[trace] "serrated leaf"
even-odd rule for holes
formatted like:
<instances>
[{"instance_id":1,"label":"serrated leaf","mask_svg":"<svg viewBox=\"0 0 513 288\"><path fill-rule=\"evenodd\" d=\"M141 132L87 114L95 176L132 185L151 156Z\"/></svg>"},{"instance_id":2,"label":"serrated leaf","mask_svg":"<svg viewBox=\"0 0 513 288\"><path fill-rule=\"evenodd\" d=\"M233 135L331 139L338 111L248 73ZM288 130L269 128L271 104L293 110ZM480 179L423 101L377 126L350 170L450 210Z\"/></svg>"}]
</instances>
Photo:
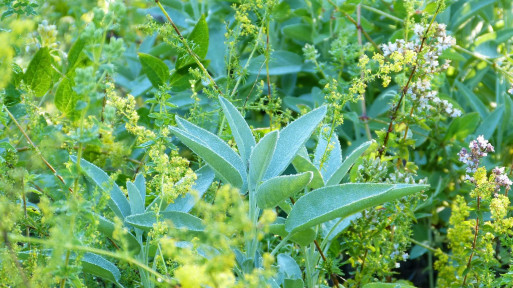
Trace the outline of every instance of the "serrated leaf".
<instances>
[{"instance_id":1,"label":"serrated leaf","mask_svg":"<svg viewBox=\"0 0 513 288\"><path fill-rule=\"evenodd\" d=\"M308 155L304 156L299 154L293 159L292 164L297 172L305 172L309 171L313 173L313 178L311 182L309 183L308 187L314 189L316 189L324 186L324 181L323 177L321 173L317 168L309 159Z\"/></svg>"},{"instance_id":2,"label":"serrated leaf","mask_svg":"<svg viewBox=\"0 0 513 288\"><path fill-rule=\"evenodd\" d=\"M54 98L54 103L57 109L63 113L63 114L68 115L72 114L75 110L76 104L80 98L78 94L73 90L74 82L72 78L71 80L68 76L64 76L61 80L56 90Z\"/></svg>"},{"instance_id":3,"label":"serrated leaf","mask_svg":"<svg viewBox=\"0 0 513 288\"><path fill-rule=\"evenodd\" d=\"M340 183L351 167L355 162L368 148L372 143L372 141L367 141L358 147L343 161L341 165L333 174L329 180L328 179L326 185L330 186L331 185L335 185Z\"/></svg>"},{"instance_id":4,"label":"serrated leaf","mask_svg":"<svg viewBox=\"0 0 513 288\"><path fill-rule=\"evenodd\" d=\"M131 210L130 205L126 197L119 187L104 171L93 164L89 162L82 158L80 164L82 170L97 186L110 195L109 206L117 216L124 220L126 216L131 215ZM76 164L77 159L75 156L70 156L71 160Z\"/></svg>"},{"instance_id":5,"label":"serrated leaf","mask_svg":"<svg viewBox=\"0 0 513 288\"><path fill-rule=\"evenodd\" d=\"M363 210L427 189L430 185L410 184L351 183L319 188L301 197L295 204L286 221L286 231L291 232L299 231L339 217L343 218Z\"/></svg>"},{"instance_id":6,"label":"serrated leaf","mask_svg":"<svg viewBox=\"0 0 513 288\"><path fill-rule=\"evenodd\" d=\"M324 126L320 133L319 138L314 155L313 163L320 171L324 179L329 179L336 171L342 163L342 153L338 137L334 130L329 141L328 141L330 126ZM325 160L321 168L321 161ZM327 155L326 159L322 159Z\"/></svg>"},{"instance_id":7,"label":"serrated leaf","mask_svg":"<svg viewBox=\"0 0 513 288\"><path fill-rule=\"evenodd\" d=\"M209 36L208 24L207 23L204 15L203 14L188 37L187 41L193 52L198 56L199 60L201 60L205 58L208 52ZM196 63L192 57L184 51L178 58L176 62L175 67L177 70L183 67Z\"/></svg>"},{"instance_id":8,"label":"serrated leaf","mask_svg":"<svg viewBox=\"0 0 513 288\"><path fill-rule=\"evenodd\" d=\"M161 211L158 216L159 221L165 221L170 220L173 224L175 228L182 229L182 228L191 231L204 231L204 226L201 219L198 218L187 213L175 211ZM153 225L157 223L157 215L153 212L146 212L141 214L131 215L126 218L126 222L133 226L145 231L150 231L153 227Z\"/></svg>"},{"instance_id":9,"label":"serrated leaf","mask_svg":"<svg viewBox=\"0 0 513 288\"><path fill-rule=\"evenodd\" d=\"M68 56L68 71L71 71L74 67L79 61L82 54L82 52L87 42L86 41L83 37L78 37L78 39L74 42L69 51Z\"/></svg>"},{"instance_id":10,"label":"serrated leaf","mask_svg":"<svg viewBox=\"0 0 513 288\"><path fill-rule=\"evenodd\" d=\"M302 246L306 246L313 242L316 238L316 233L313 229L309 228L295 233L290 237L290 241L294 242ZM285 229L285 218L278 217L276 221L269 225L269 233L278 235L282 237L282 238L286 237L289 233Z\"/></svg>"},{"instance_id":11,"label":"serrated leaf","mask_svg":"<svg viewBox=\"0 0 513 288\"><path fill-rule=\"evenodd\" d=\"M220 178L235 187L241 189L241 192L245 191L246 187L247 174L245 166L242 160L236 152L217 136L177 116L176 119L177 124L180 128L170 126L170 130L186 145L210 165Z\"/></svg>"},{"instance_id":12,"label":"serrated leaf","mask_svg":"<svg viewBox=\"0 0 513 288\"><path fill-rule=\"evenodd\" d=\"M99 215L93 214L95 218L97 218L99 222L97 229L102 233L109 238L113 239L113 233L116 228L114 223ZM135 255L138 254L141 248L140 244L137 240L132 233L131 233L125 228L123 228L124 231L123 236L125 241L127 241L129 251Z\"/></svg>"},{"instance_id":13,"label":"serrated leaf","mask_svg":"<svg viewBox=\"0 0 513 288\"><path fill-rule=\"evenodd\" d=\"M248 163L251 154L251 150L256 144L255 139L252 133L250 128L243 117L232 103L219 95L219 100L223 110L225 116L229 124L234 138L237 144L238 149L241 157L244 163Z\"/></svg>"},{"instance_id":14,"label":"serrated leaf","mask_svg":"<svg viewBox=\"0 0 513 288\"><path fill-rule=\"evenodd\" d=\"M131 182L127 181L126 185L128 193L130 206L131 208L131 214L138 214L143 213L145 209L144 201L145 200L141 198L141 194L138 188Z\"/></svg>"},{"instance_id":15,"label":"serrated leaf","mask_svg":"<svg viewBox=\"0 0 513 288\"><path fill-rule=\"evenodd\" d=\"M323 119L327 110L326 106L322 106L304 115L296 120L280 131L280 136L276 145L276 149L268 169L264 177L264 180L268 179L281 174L288 166L294 158L299 149L306 143L317 126Z\"/></svg>"},{"instance_id":16,"label":"serrated leaf","mask_svg":"<svg viewBox=\"0 0 513 288\"><path fill-rule=\"evenodd\" d=\"M91 274L110 281L117 284L117 285L123 287L119 283L120 278L121 274L118 268L111 262L99 255L91 253L86 253L82 256L81 261L82 267L84 272Z\"/></svg>"},{"instance_id":17,"label":"serrated leaf","mask_svg":"<svg viewBox=\"0 0 513 288\"><path fill-rule=\"evenodd\" d=\"M279 137L279 131L272 131L264 136L254 148L251 153L249 164L249 185L251 190L258 186L268 168L275 151L277 141Z\"/></svg>"},{"instance_id":18,"label":"serrated leaf","mask_svg":"<svg viewBox=\"0 0 513 288\"><path fill-rule=\"evenodd\" d=\"M257 189L256 193L257 205L260 209L273 208L283 201L299 191L303 190L313 177L313 172L305 172L300 174L294 175L278 176L270 179L261 184Z\"/></svg>"},{"instance_id":19,"label":"serrated leaf","mask_svg":"<svg viewBox=\"0 0 513 288\"><path fill-rule=\"evenodd\" d=\"M37 97L41 97L51 88L52 82L53 73L52 64L52 58L47 47L43 47L36 52L29 65L24 75L24 79L25 83L32 89Z\"/></svg>"},{"instance_id":20,"label":"serrated leaf","mask_svg":"<svg viewBox=\"0 0 513 288\"><path fill-rule=\"evenodd\" d=\"M171 211L188 212L193 208L199 198L200 200L206 191L207 191L214 179L215 174L213 170L207 165L206 165L195 171L197 178L194 185L193 184L192 189L196 191L197 194L194 196L188 192L184 197L179 197L164 210L166 211Z\"/></svg>"},{"instance_id":21,"label":"serrated leaf","mask_svg":"<svg viewBox=\"0 0 513 288\"><path fill-rule=\"evenodd\" d=\"M143 72L145 73L152 84L156 88L166 83L169 78L169 70L167 66L163 61L156 57L149 54L139 52L138 54L142 67Z\"/></svg>"}]
</instances>

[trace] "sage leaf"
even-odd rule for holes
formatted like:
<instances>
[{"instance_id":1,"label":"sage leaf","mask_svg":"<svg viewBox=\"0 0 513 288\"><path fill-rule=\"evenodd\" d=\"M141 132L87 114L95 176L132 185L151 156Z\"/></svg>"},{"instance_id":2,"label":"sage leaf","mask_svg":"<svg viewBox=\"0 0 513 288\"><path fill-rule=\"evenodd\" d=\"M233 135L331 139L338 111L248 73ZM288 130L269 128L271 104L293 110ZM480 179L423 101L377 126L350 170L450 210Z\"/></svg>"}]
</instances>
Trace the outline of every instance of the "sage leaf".
<instances>
[{"instance_id":1,"label":"sage leaf","mask_svg":"<svg viewBox=\"0 0 513 288\"><path fill-rule=\"evenodd\" d=\"M244 163L248 163L250 156L251 150L256 144L255 139L252 133L250 128L243 117L232 103L219 95L219 100L221 104L224 114L229 124L234 138L237 144L238 149L241 157Z\"/></svg>"},{"instance_id":2,"label":"sage leaf","mask_svg":"<svg viewBox=\"0 0 513 288\"><path fill-rule=\"evenodd\" d=\"M182 228L191 231L204 231L204 226L201 219L198 218L187 213L175 211L161 211L158 217L159 221L163 221L170 220L175 228L182 229ZM135 227L145 231L150 231L153 227L153 225L157 223L157 215L152 211L139 214L133 215L126 217L126 222L130 224Z\"/></svg>"},{"instance_id":3,"label":"sage leaf","mask_svg":"<svg viewBox=\"0 0 513 288\"><path fill-rule=\"evenodd\" d=\"M256 192L257 206L262 209L273 208L283 201L299 191L303 190L313 177L313 172L305 172L300 174L295 175L277 176L266 181L259 186Z\"/></svg>"},{"instance_id":4,"label":"sage leaf","mask_svg":"<svg viewBox=\"0 0 513 288\"><path fill-rule=\"evenodd\" d=\"M309 171L313 173L313 178L311 182L309 183L308 187L314 189L316 189L324 186L324 181L323 177L321 173L318 169L310 160L308 155L305 156L298 153L298 155L293 159L292 164L297 172L305 172Z\"/></svg>"},{"instance_id":5,"label":"sage leaf","mask_svg":"<svg viewBox=\"0 0 513 288\"><path fill-rule=\"evenodd\" d=\"M179 197L164 210L166 211L171 211L188 212L193 208L199 198L200 200L206 191L207 191L214 179L215 174L211 167L206 165L195 171L197 178L192 188L196 192L196 196L189 193L182 197Z\"/></svg>"},{"instance_id":6,"label":"sage leaf","mask_svg":"<svg viewBox=\"0 0 513 288\"><path fill-rule=\"evenodd\" d=\"M332 175L327 181L326 185L330 186L333 185L339 184L347 173L351 167L355 162L368 148L372 143L372 141L367 141L358 147L343 161L341 165Z\"/></svg>"},{"instance_id":7,"label":"sage leaf","mask_svg":"<svg viewBox=\"0 0 513 288\"><path fill-rule=\"evenodd\" d=\"M326 106L322 106L304 115L296 120L280 131L280 136L276 145L276 149L268 169L264 177L264 180L271 178L280 174L285 170L294 158L299 149L304 145L320 122L323 120L327 110Z\"/></svg>"},{"instance_id":8,"label":"sage leaf","mask_svg":"<svg viewBox=\"0 0 513 288\"><path fill-rule=\"evenodd\" d=\"M131 210L130 205L125 195L118 186L104 171L93 164L89 162L84 159L81 159L80 164L82 171L102 190L110 195L109 206L117 216L124 220L126 216L131 215ZM70 156L72 162L76 163L77 160L76 156Z\"/></svg>"},{"instance_id":9,"label":"sage leaf","mask_svg":"<svg viewBox=\"0 0 513 288\"><path fill-rule=\"evenodd\" d=\"M126 185L128 193L130 206L131 206L131 214L139 214L144 212L145 207L144 203L144 199L141 198L141 194L138 188L131 182L127 181Z\"/></svg>"},{"instance_id":10,"label":"sage leaf","mask_svg":"<svg viewBox=\"0 0 513 288\"><path fill-rule=\"evenodd\" d=\"M249 164L249 185L251 190L258 186L268 168L268 167L275 152L276 144L279 137L279 132L275 130L265 135L254 148L251 153Z\"/></svg>"},{"instance_id":11,"label":"sage leaf","mask_svg":"<svg viewBox=\"0 0 513 288\"><path fill-rule=\"evenodd\" d=\"M291 232L299 231L339 217L343 218L366 209L427 189L430 185L414 184L393 184L371 183L350 183L332 186L329 186L314 190L298 199L289 215L286 221L286 231Z\"/></svg>"}]
</instances>

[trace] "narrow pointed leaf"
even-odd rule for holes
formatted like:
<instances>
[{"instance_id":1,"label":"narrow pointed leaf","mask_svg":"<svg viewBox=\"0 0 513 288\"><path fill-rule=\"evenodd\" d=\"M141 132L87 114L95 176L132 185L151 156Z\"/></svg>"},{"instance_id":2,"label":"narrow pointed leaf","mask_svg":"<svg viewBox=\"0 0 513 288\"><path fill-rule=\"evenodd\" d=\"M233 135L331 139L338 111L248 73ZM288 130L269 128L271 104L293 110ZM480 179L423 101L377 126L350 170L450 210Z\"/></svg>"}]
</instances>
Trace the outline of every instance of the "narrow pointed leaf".
<instances>
[{"instance_id":1,"label":"narrow pointed leaf","mask_svg":"<svg viewBox=\"0 0 513 288\"><path fill-rule=\"evenodd\" d=\"M336 171L340 166L342 162L342 153L338 137L334 131L332 136L331 134L331 139L328 141L330 130L330 126L324 126L321 131L314 155L314 159L313 163L320 171L324 179L329 179Z\"/></svg>"},{"instance_id":2,"label":"narrow pointed leaf","mask_svg":"<svg viewBox=\"0 0 513 288\"><path fill-rule=\"evenodd\" d=\"M149 54L142 53L138 53L139 59L141 63L143 72L144 72L154 87L157 88L162 85L166 83L169 78L169 69L167 65L163 61L156 57Z\"/></svg>"},{"instance_id":3,"label":"narrow pointed leaf","mask_svg":"<svg viewBox=\"0 0 513 288\"><path fill-rule=\"evenodd\" d=\"M205 58L208 52L209 40L209 31L205 16L203 14L195 26L193 30L187 38L187 42L188 42L192 50L196 55L201 60ZM176 62L175 66L177 70L183 67L196 63L194 59L186 52L182 52L179 56Z\"/></svg>"},{"instance_id":4,"label":"narrow pointed leaf","mask_svg":"<svg viewBox=\"0 0 513 288\"><path fill-rule=\"evenodd\" d=\"M292 162L292 164L297 172L305 172L309 171L313 173L313 178L311 182L309 183L308 187L314 189L320 188L324 186L324 181L323 177L321 173L315 165L311 162L310 161L308 155L304 156L299 154L296 156Z\"/></svg>"},{"instance_id":5,"label":"narrow pointed leaf","mask_svg":"<svg viewBox=\"0 0 513 288\"><path fill-rule=\"evenodd\" d=\"M264 136L254 148L251 153L249 164L249 181L250 189L252 190L259 185L268 168L275 151L277 141L279 137L279 131L272 131Z\"/></svg>"},{"instance_id":6,"label":"narrow pointed leaf","mask_svg":"<svg viewBox=\"0 0 513 288\"><path fill-rule=\"evenodd\" d=\"M206 165L201 168L195 171L197 178L194 185L192 187L193 190L195 190L197 194L195 196L188 193L183 197L179 197L164 210L169 211L189 212L193 208L199 198L200 200L206 191L207 191L214 179L215 173L210 166Z\"/></svg>"},{"instance_id":7,"label":"narrow pointed leaf","mask_svg":"<svg viewBox=\"0 0 513 288\"><path fill-rule=\"evenodd\" d=\"M224 98L220 96L219 99L224 112L224 114L230 126L233 136L235 139L239 152L244 163L246 163L249 161L251 150L256 144L255 140L250 128L246 122L244 118L233 104Z\"/></svg>"},{"instance_id":8,"label":"narrow pointed leaf","mask_svg":"<svg viewBox=\"0 0 513 288\"><path fill-rule=\"evenodd\" d=\"M204 226L201 219L186 213L175 211L164 211L159 213L159 221L166 221L168 220L172 222L175 228L182 228L186 229L190 231L204 231ZM133 215L127 217L126 222L142 230L147 231L151 230L153 227L153 225L157 223L157 217L155 212L145 212L145 213Z\"/></svg>"},{"instance_id":9,"label":"narrow pointed leaf","mask_svg":"<svg viewBox=\"0 0 513 288\"><path fill-rule=\"evenodd\" d=\"M317 126L323 119L327 110L326 106L322 106L304 115L296 120L280 131L280 137L277 143L276 150L268 169L265 175L264 180L268 179L281 174L288 166L294 158L299 149L301 148L310 137Z\"/></svg>"},{"instance_id":10,"label":"narrow pointed leaf","mask_svg":"<svg viewBox=\"0 0 513 288\"><path fill-rule=\"evenodd\" d=\"M138 173L136 177L134 183L138 190L139 190L141 197L143 199L143 203L146 198L146 186L145 179L142 173Z\"/></svg>"},{"instance_id":11,"label":"narrow pointed leaf","mask_svg":"<svg viewBox=\"0 0 513 288\"><path fill-rule=\"evenodd\" d=\"M333 185L339 184L347 173L356 160L365 152L372 143L372 141L369 141L362 144L358 147L345 159L341 165L332 175L327 181L326 185L330 186Z\"/></svg>"},{"instance_id":12,"label":"narrow pointed leaf","mask_svg":"<svg viewBox=\"0 0 513 288\"><path fill-rule=\"evenodd\" d=\"M256 192L257 206L262 209L273 208L279 204L279 203L288 198L297 192L303 190L310 182L313 176L313 172L307 172L295 175L277 176L266 181L259 186Z\"/></svg>"},{"instance_id":13,"label":"narrow pointed leaf","mask_svg":"<svg viewBox=\"0 0 513 288\"><path fill-rule=\"evenodd\" d=\"M109 206L117 216L123 219L127 216L131 214L131 210L130 205L126 197L117 184L101 169L93 164L89 162L82 158L80 164L82 170L88 177L92 179L94 183L104 191L110 195ZM77 159L75 156L70 156L71 160L76 164Z\"/></svg>"},{"instance_id":14,"label":"narrow pointed leaf","mask_svg":"<svg viewBox=\"0 0 513 288\"><path fill-rule=\"evenodd\" d=\"M144 212L144 201L141 197L141 194L138 188L131 182L127 181L127 189L129 198L129 202L131 207L131 214L139 214Z\"/></svg>"},{"instance_id":15,"label":"narrow pointed leaf","mask_svg":"<svg viewBox=\"0 0 513 288\"><path fill-rule=\"evenodd\" d=\"M299 231L339 217L343 218L366 209L427 189L429 185L411 184L396 184L351 183L326 187L315 190L301 197L295 204L287 219L285 228L287 232Z\"/></svg>"},{"instance_id":16,"label":"narrow pointed leaf","mask_svg":"<svg viewBox=\"0 0 513 288\"><path fill-rule=\"evenodd\" d=\"M219 177L235 187L245 190L247 174L245 166L242 160L232 148L217 136L179 117L176 117L177 124L181 129L169 126L170 128L180 140L211 166Z\"/></svg>"}]
</instances>

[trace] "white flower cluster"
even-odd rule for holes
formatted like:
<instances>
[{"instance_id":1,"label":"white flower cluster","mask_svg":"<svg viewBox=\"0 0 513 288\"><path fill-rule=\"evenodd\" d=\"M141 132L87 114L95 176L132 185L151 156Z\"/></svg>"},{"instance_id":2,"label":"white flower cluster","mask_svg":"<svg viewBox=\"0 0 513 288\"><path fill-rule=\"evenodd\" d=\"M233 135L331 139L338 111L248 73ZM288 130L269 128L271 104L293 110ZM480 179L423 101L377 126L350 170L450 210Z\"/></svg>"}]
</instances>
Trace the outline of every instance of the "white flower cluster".
<instances>
[{"instance_id":1,"label":"white flower cluster","mask_svg":"<svg viewBox=\"0 0 513 288\"><path fill-rule=\"evenodd\" d=\"M510 89L509 88L508 93L513 95L513 84Z\"/></svg>"},{"instance_id":2,"label":"white flower cluster","mask_svg":"<svg viewBox=\"0 0 513 288\"><path fill-rule=\"evenodd\" d=\"M468 174L476 172L476 171L479 166L480 159L487 156L489 152L494 152L494 147L485 139L483 135L479 135L476 140L471 141L469 145L470 151L467 151L467 149L463 148L461 150L458 154L459 158L459 161L463 163L468 165L466 172L466 178L464 179L474 182L474 178Z\"/></svg>"},{"instance_id":3,"label":"white flower cluster","mask_svg":"<svg viewBox=\"0 0 513 288\"><path fill-rule=\"evenodd\" d=\"M438 73L447 70L451 62L446 60L443 65L439 63L439 57L443 51L451 47L455 42L453 37L446 34L446 24L434 24L434 33L431 41L425 41L421 51L422 40L427 28L420 24L415 24L413 31L417 37L413 42L406 42L403 40L398 40L394 43L384 44L381 46L385 57L397 52L405 55L414 51L415 55L422 51L423 56L422 61L417 60L417 65L421 65L416 69L422 68L423 73L417 73L422 76L415 82L411 83L407 93L411 98L412 101L416 101L416 109L419 113L425 111L433 110L442 111L450 117L459 117L462 113L459 109L455 108L449 101L439 99L437 91L431 90L431 82L435 73Z\"/></svg>"},{"instance_id":4,"label":"white flower cluster","mask_svg":"<svg viewBox=\"0 0 513 288\"><path fill-rule=\"evenodd\" d=\"M505 187L507 191L508 190L509 190L511 185L513 185L513 183L508 177L505 172L505 168L503 167L495 167L492 171L493 174L495 174L495 178L496 190L499 191L501 187Z\"/></svg>"}]
</instances>

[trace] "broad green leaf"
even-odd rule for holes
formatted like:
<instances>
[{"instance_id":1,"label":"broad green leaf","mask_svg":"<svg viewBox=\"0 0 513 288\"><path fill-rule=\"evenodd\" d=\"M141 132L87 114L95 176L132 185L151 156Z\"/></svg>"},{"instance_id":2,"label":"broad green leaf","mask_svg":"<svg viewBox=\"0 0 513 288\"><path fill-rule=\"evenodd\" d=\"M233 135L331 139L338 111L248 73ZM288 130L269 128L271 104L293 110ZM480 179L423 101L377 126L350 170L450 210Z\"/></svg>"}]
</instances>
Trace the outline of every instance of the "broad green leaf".
<instances>
[{"instance_id":1,"label":"broad green leaf","mask_svg":"<svg viewBox=\"0 0 513 288\"><path fill-rule=\"evenodd\" d=\"M467 20L477 14L487 6L493 4L498 0L476 0L472 1L464 1L462 6L456 11L452 14L457 16L451 23L451 30L455 31Z\"/></svg>"},{"instance_id":2,"label":"broad green leaf","mask_svg":"<svg viewBox=\"0 0 513 288\"><path fill-rule=\"evenodd\" d=\"M251 190L258 186L268 168L275 151L277 141L279 137L279 131L272 131L264 136L254 148L251 153L249 164L249 185Z\"/></svg>"},{"instance_id":3,"label":"broad green leaf","mask_svg":"<svg viewBox=\"0 0 513 288\"><path fill-rule=\"evenodd\" d=\"M57 109L63 113L63 114L68 115L72 114L75 110L76 103L80 98L78 94L73 90L74 82L70 75L69 75L62 78L59 84L55 93L54 99L54 103Z\"/></svg>"},{"instance_id":4,"label":"broad green leaf","mask_svg":"<svg viewBox=\"0 0 513 288\"><path fill-rule=\"evenodd\" d=\"M277 256L277 262L279 269L280 272L284 274L286 278L291 279L301 279L302 277L302 273L300 268L296 261L291 256L282 253Z\"/></svg>"},{"instance_id":5,"label":"broad green leaf","mask_svg":"<svg viewBox=\"0 0 513 288\"><path fill-rule=\"evenodd\" d=\"M243 117L232 103L219 95L219 100L223 109L224 114L230 126L233 136L234 137L238 147L239 153L244 163L248 163L251 154L251 150L256 144L255 140L250 128Z\"/></svg>"},{"instance_id":6,"label":"broad green leaf","mask_svg":"<svg viewBox=\"0 0 513 288\"><path fill-rule=\"evenodd\" d=\"M68 72L72 70L77 63L79 62L80 58L83 54L82 52L87 42L86 41L83 37L78 37L78 39L74 42L69 51L68 56Z\"/></svg>"},{"instance_id":7,"label":"broad green leaf","mask_svg":"<svg viewBox=\"0 0 513 288\"><path fill-rule=\"evenodd\" d=\"M144 199L141 198L141 194L138 188L131 182L127 181L126 185L128 193L130 206L131 206L131 214L139 214L144 212L145 208L145 206Z\"/></svg>"},{"instance_id":8,"label":"broad green leaf","mask_svg":"<svg viewBox=\"0 0 513 288\"><path fill-rule=\"evenodd\" d=\"M449 126L445 135L444 141L448 141L451 139L455 139L462 140L469 135L473 133L478 125L480 118L477 112L468 113L460 117L453 119Z\"/></svg>"},{"instance_id":9,"label":"broad green leaf","mask_svg":"<svg viewBox=\"0 0 513 288\"><path fill-rule=\"evenodd\" d=\"M328 141L330 130L329 126L325 125L321 130L316 148L314 155L313 163L320 171L324 179L329 179L336 171L342 163L342 153L339 140L337 134L333 131L331 136L331 140ZM321 168L321 161L325 161L322 164Z\"/></svg>"},{"instance_id":10,"label":"broad green leaf","mask_svg":"<svg viewBox=\"0 0 513 288\"><path fill-rule=\"evenodd\" d=\"M411 285L400 283L369 283L365 285L364 284L363 288L414 288L416 287Z\"/></svg>"},{"instance_id":11,"label":"broad green leaf","mask_svg":"<svg viewBox=\"0 0 513 288\"><path fill-rule=\"evenodd\" d=\"M209 32L207 23L204 15L203 14L188 37L187 41L193 52L198 56L200 61L206 57L208 51L209 37ZM185 52L183 52L178 58L175 65L175 68L178 69L195 63L194 59L190 55Z\"/></svg>"},{"instance_id":12,"label":"broad green leaf","mask_svg":"<svg viewBox=\"0 0 513 288\"><path fill-rule=\"evenodd\" d=\"M170 126L170 130L187 146L210 165L219 177L233 186L244 191L246 184L246 171L245 166L240 157L223 141L215 135L177 116L176 119L177 123L182 129Z\"/></svg>"},{"instance_id":13,"label":"broad green leaf","mask_svg":"<svg viewBox=\"0 0 513 288\"><path fill-rule=\"evenodd\" d=\"M156 57L149 54L142 53L138 53L139 58L141 63L143 72L145 73L152 84L156 88L166 83L169 78L169 70L167 66L163 61Z\"/></svg>"},{"instance_id":14,"label":"broad green leaf","mask_svg":"<svg viewBox=\"0 0 513 288\"><path fill-rule=\"evenodd\" d=\"M113 240L113 233L116 228L114 223L99 215L93 214L93 217L98 219L99 222L97 227L99 231L109 238ZM137 240L132 233L131 233L125 228L123 228L124 233L123 234L124 239L128 244L128 248L130 252L134 254L138 254L141 248L140 244Z\"/></svg>"},{"instance_id":15,"label":"broad green leaf","mask_svg":"<svg viewBox=\"0 0 513 288\"><path fill-rule=\"evenodd\" d=\"M91 274L110 281L120 286L119 282L121 274L118 268L111 262L99 255L91 253L86 253L82 256L81 261L82 267L84 272Z\"/></svg>"},{"instance_id":16,"label":"broad green leaf","mask_svg":"<svg viewBox=\"0 0 513 288\"><path fill-rule=\"evenodd\" d=\"M326 106L322 106L304 115L296 120L280 131L280 136L276 145L276 149L268 169L264 177L264 180L268 179L281 174L289 165L294 158L298 150L304 145L318 125L323 119L327 110Z\"/></svg>"},{"instance_id":17,"label":"broad green leaf","mask_svg":"<svg viewBox=\"0 0 513 288\"><path fill-rule=\"evenodd\" d=\"M140 193L141 197L142 200L143 198L143 204L146 197L146 184L144 176L142 173L138 173L135 179L134 184L136 186Z\"/></svg>"},{"instance_id":18,"label":"broad green leaf","mask_svg":"<svg viewBox=\"0 0 513 288\"><path fill-rule=\"evenodd\" d=\"M292 24L284 26L282 29L282 33L290 38L294 40L303 41L310 43L313 42L313 37L312 39L313 34L312 25L307 24L295 23L297 24Z\"/></svg>"},{"instance_id":19,"label":"broad green leaf","mask_svg":"<svg viewBox=\"0 0 513 288\"><path fill-rule=\"evenodd\" d=\"M343 161L341 165L333 174L326 184L327 186L339 184L347 173L356 160L365 152L372 143L372 141L369 141L362 144L358 147Z\"/></svg>"},{"instance_id":20,"label":"broad green leaf","mask_svg":"<svg viewBox=\"0 0 513 288\"><path fill-rule=\"evenodd\" d=\"M52 64L52 58L47 47L42 47L44 48L39 49L32 59L24 75L24 79L25 83L32 89L37 97L41 97L51 88L52 82L53 71Z\"/></svg>"},{"instance_id":21,"label":"broad green leaf","mask_svg":"<svg viewBox=\"0 0 513 288\"><path fill-rule=\"evenodd\" d=\"M287 219L285 228L289 232L299 231L339 217L343 218L358 212L420 191L429 188L429 185L411 184L350 183L321 188L313 191L301 197L295 204Z\"/></svg>"},{"instance_id":22,"label":"broad green leaf","mask_svg":"<svg viewBox=\"0 0 513 288\"><path fill-rule=\"evenodd\" d=\"M257 189L256 194L257 202L257 206L262 209L273 208L286 199L290 197L297 192L303 190L310 182L313 176L313 172L305 172L300 174L294 175L278 176L270 179L261 184Z\"/></svg>"},{"instance_id":23,"label":"broad green leaf","mask_svg":"<svg viewBox=\"0 0 513 288\"><path fill-rule=\"evenodd\" d=\"M201 219L198 218L187 213L175 211L161 211L158 217L159 221L172 221L174 228L185 229L191 231L204 231L204 226ZM133 226L145 231L150 231L153 227L153 225L157 223L157 217L154 211L150 212L146 212L141 214L131 215L126 218L126 222Z\"/></svg>"},{"instance_id":24,"label":"broad green leaf","mask_svg":"<svg viewBox=\"0 0 513 288\"><path fill-rule=\"evenodd\" d=\"M195 171L197 178L192 188L196 192L196 196L189 193L182 197L179 197L164 210L166 211L171 211L188 212L193 208L199 198L200 200L206 191L207 191L214 179L215 174L211 167L206 165Z\"/></svg>"},{"instance_id":25,"label":"broad green leaf","mask_svg":"<svg viewBox=\"0 0 513 288\"><path fill-rule=\"evenodd\" d=\"M474 111L478 112L480 116L480 117L484 119L488 114L488 111L486 107L476 94L465 85L459 81L455 81L456 85L458 88L459 92L460 92L466 97Z\"/></svg>"},{"instance_id":26,"label":"broad green leaf","mask_svg":"<svg viewBox=\"0 0 513 288\"><path fill-rule=\"evenodd\" d=\"M475 135L483 135L485 139L490 139L495 131L500 121L503 120L502 117L504 113L504 106L500 106L486 117L482 122L480 126L476 129Z\"/></svg>"},{"instance_id":27,"label":"broad green leaf","mask_svg":"<svg viewBox=\"0 0 513 288\"><path fill-rule=\"evenodd\" d=\"M177 116L176 121L178 127L187 133L200 140L212 150L215 151L227 159L238 171L241 175L244 181L246 181L246 167L243 162L239 155L226 143L214 134L208 131L189 122L184 119Z\"/></svg>"},{"instance_id":28,"label":"broad green leaf","mask_svg":"<svg viewBox=\"0 0 513 288\"><path fill-rule=\"evenodd\" d=\"M271 53L271 57L269 63L269 75L274 76L274 75L295 74L300 72L302 68L303 64L303 59L298 54L287 51L275 51ZM265 55L261 55L252 59L252 60L248 67L248 73L256 75L262 73L261 68L265 61Z\"/></svg>"},{"instance_id":29,"label":"broad green leaf","mask_svg":"<svg viewBox=\"0 0 513 288\"><path fill-rule=\"evenodd\" d=\"M316 232L311 228L296 232L291 236L290 241L294 242L302 246L306 246L313 242L316 238ZM278 235L282 237L282 238L286 237L289 233L285 229L285 224L286 218L278 217L276 221L269 226L269 233Z\"/></svg>"},{"instance_id":30,"label":"broad green leaf","mask_svg":"<svg viewBox=\"0 0 513 288\"><path fill-rule=\"evenodd\" d=\"M302 279L284 279L284 282L283 287L286 288L305 288L304 283Z\"/></svg>"},{"instance_id":31,"label":"broad green leaf","mask_svg":"<svg viewBox=\"0 0 513 288\"><path fill-rule=\"evenodd\" d=\"M82 158L80 164L82 170L88 177L92 179L97 186L110 195L109 206L117 216L124 220L126 216L131 215L131 210L130 205L126 197L117 184L102 170L93 164L89 162ZM76 164L77 159L75 156L70 156L71 160Z\"/></svg>"},{"instance_id":32,"label":"broad green leaf","mask_svg":"<svg viewBox=\"0 0 513 288\"><path fill-rule=\"evenodd\" d=\"M309 156L307 154L306 156L298 154L294 159L292 162L292 164L297 172L305 172L309 171L313 173L313 179L308 185L309 188L316 189L324 186L324 181L323 177L321 173L315 165L309 160Z\"/></svg>"}]
</instances>

